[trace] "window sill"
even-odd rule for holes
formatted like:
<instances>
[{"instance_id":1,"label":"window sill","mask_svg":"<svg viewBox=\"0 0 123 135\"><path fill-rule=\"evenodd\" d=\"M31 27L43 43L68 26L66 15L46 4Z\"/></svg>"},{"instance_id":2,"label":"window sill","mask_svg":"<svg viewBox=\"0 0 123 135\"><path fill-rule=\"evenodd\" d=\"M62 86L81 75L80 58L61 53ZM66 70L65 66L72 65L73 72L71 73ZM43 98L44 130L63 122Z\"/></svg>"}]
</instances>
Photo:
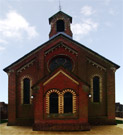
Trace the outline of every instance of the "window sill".
<instances>
[{"instance_id":1,"label":"window sill","mask_svg":"<svg viewBox=\"0 0 123 135\"><path fill-rule=\"evenodd\" d=\"M72 119L70 118L75 119L76 119L78 115L77 114L77 113L72 114L74 113L64 113L62 114L46 114L46 117L44 118L51 119Z\"/></svg>"},{"instance_id":2,"label":"window sill","mask_svg":"<svg viewBox=\"0 0 123 135\"><path fill-rule=\"evenodd\" d=\"M20 104L23 106L31 106L33 104Z\"/></svg>"}]
</instances>

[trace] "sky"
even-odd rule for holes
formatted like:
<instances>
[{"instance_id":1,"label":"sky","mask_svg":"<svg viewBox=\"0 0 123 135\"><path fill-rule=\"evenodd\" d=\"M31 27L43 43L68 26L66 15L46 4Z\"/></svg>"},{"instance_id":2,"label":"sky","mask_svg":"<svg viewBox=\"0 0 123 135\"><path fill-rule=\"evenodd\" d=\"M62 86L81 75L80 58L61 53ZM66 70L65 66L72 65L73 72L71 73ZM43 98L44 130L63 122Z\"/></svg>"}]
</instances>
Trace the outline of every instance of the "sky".
<instances>
[{"instance_id":1,"label":"sky","mask_svg":"<svg viewBox=\"0 0 123 135\"><path fill-rule=\"evenodd\" d=\"M7 74L2 70L23 56L40 45L49 40L50 25L49 24L48 19L53 15L59 11L59 0L0 0L0 101L4 101L4 102L8 103L8 78ZM108 59L117 64L120 65L120 69L117 70L115 74L116 76L115 84L116 94L116 102L119 102L123 104L123 85L122 87L123 81L123 0L61 0L61 10L69 15L73 18L73 23L72 21L71 27L73 34L73 39L77 41Z\"/></svg>"}]
</instances>

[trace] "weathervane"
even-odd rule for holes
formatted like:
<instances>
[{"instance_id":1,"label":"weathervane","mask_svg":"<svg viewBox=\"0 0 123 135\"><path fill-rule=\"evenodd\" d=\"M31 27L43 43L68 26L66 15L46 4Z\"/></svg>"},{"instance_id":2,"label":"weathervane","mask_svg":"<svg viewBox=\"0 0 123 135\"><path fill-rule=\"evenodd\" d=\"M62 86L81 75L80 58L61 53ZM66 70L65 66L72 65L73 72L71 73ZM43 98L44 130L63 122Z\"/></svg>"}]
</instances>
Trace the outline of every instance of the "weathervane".
<instances>
[{"instance_id":1,"label":"weathervane","mask_svg":"<svg viewBox=\"0 0 123 135\"><path fill-rule=\"evenodd\" d=\"M59 11L61 11L61 4L60 0L59 1Z\"/></svg>"}]
</instances>

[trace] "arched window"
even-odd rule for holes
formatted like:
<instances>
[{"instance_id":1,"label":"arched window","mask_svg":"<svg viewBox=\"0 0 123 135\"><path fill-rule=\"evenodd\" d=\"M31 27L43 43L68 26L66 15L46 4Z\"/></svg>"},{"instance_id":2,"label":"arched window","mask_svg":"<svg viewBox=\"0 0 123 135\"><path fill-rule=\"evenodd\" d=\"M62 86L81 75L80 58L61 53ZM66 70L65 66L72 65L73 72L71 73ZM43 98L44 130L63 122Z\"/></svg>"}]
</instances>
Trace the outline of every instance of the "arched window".
<instances>
[{"instance_id":1,"label":"arched window","mask_svg":"<svg viewBox=\"0 0 123 135\"><path fill-rule=\"evenodd\" d=\"M64 21L63 20L59 20L56 22L57 28L57 32L64 32L65 26L64 25Z\"/></svg>"},{"instance_id":2,"label":"arched window","mask_svg":"<svg viewBox=\"0 0 123 135\"><path fill-rule=\"evenodd\" d=\"M93 102L100 102L100 78L97 76L96 75L93 79Z\"/></svg>"},{"instance_id":3,"label":"arched window","mask_svg":"<svg viewBox=\"0 0 123 135\"><path fill-rule=\"evenodd\" d=\"M51 93L50 96L50 113L58 113L58 94L56 93Z\"/></svg>"},{"instance_id":4,"label":"arched window","mask_svg":"<svg viewBox=\"0 0 123 135\"><path fill-rule=\"evenodd\" d=\"M73 99L72 101L73 96L70 92L66 92L64 95L64 113L72 113L73 107L73 102L72 104Z\"/></svg>"},{"instance_id":5,"label":"arched window","mask_svg":"<svg viewBox=\"0 0 123 135\"><path fill-rule=\"evenodd\" d=\"M23 80L23 104L30 104L30 79L26 78Z\"/></svg>"},{"instance_id":6,"label":"arched window","mask_svg":"<svg viewBox=\"0 0 123 135\"><path fill-rule=\"evenodd\" d=\"M53 58L50 62L49 67L50 71L52 71L61 66L62 66L66 69L70 70L71 71L73 67L73 63L71 59L68 57L60 55L61 56L57 56Z\"/></svg>"}]
</instances>

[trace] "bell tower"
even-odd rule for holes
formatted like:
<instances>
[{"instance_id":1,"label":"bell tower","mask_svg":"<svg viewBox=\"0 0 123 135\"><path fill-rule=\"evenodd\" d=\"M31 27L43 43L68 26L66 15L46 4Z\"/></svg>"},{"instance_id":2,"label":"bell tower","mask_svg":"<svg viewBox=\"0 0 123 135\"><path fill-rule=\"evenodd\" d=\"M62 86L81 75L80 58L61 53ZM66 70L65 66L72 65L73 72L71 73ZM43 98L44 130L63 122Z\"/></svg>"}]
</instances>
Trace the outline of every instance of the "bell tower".
<instances>
[{"instance_id":1,"label":"bell tower","mask_svg":"<svg viewBox=\"0 0 123 135\"><path fill-rule=\"evenodd\" d=\"M59 33L67 34L68 36L72 37L72 32L70 26L70 25L72 22L72 17L71 17L63 12L61 11L60 11L54 15L53 16L49 18L49 23L51 26L51 30L49 34L49 38L50 38Z\"/></svg>"}]
</instances>

